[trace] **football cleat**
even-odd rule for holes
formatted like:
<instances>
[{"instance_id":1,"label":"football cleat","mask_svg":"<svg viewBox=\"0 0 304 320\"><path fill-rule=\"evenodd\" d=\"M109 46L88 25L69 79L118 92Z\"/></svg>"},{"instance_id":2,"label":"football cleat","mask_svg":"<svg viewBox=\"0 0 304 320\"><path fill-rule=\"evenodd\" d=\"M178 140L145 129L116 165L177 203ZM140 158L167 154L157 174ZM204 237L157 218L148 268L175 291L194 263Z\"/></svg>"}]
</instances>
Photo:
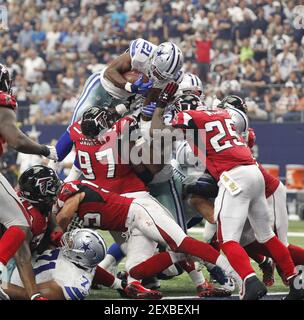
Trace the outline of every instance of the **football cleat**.
<instances>
[{"instance_id":1,"label":"football cleat","mask_svg":"<svg viewBox=\"0 0 304 320\"><path fill-rule=\"evenodd\" d=\"M231 296L232 292L232 291L222 288L218 288L213 285L206 280L204 283L198 286L197 285L196 291L197 289L197 295L200 297L226 297Z\"/></svg>"},{"instance_id":2,"label":"football cleat","mask_svg":"<svg viewBox=\"0 0 304 320\"><path fill-rule=\"evenodd\" d=\"M136 299L141 299L158 300L162 298L162 293L156 290L146 289L148 288L143 287L139 281L135 281L130 283L129 283L124 290L127 297L127 298Z\"/></svg>"},{"instance_id":3,"label":"football cleat","mask_svg":"<svg viewBox=\"0 0 304 320\"><path fill-rule=\"evenodd\" d=\"M243 300L258 300L260 299L267 294L267 289L265 285L254 275L249 277L248 277L244 280L240 294L240 299Z\"/></svg>"},{"instance_id":4,"label":"football cleat","mask_svg":"<svg viewBox=\"0 0 304 320\"><path fill-rule=\"evenodd\" d=\"M265 261L259 264L259 267L263 273L263 282L267 287L271 287L274 283L274 270L275 266L271 258L267 257Z\"/></svg>"},{"instance_id":5,"label":"football cleat","mask_svg":"<svg viewBox=\"0 0 304 320\"><path fill-rule=\"evenodd\" d=\"M156 290L160 288L160 280L156 277L151 277L147 278L144 278L141 283L142 283L143 286L148 289Z\"/></svg>"},{"instance_id":6,"label":"football cleat","mask_svg":"<svg viewBox=\"0 0 304 320\"><path fill-rule=\"evenodd\" d=\"M285 298L284 300L303 300L304 298L304 293L303 280L301 279L299 274L294 276L289 280L289 282L290 290L288 294Z\"/></svg>"}]
</instances>

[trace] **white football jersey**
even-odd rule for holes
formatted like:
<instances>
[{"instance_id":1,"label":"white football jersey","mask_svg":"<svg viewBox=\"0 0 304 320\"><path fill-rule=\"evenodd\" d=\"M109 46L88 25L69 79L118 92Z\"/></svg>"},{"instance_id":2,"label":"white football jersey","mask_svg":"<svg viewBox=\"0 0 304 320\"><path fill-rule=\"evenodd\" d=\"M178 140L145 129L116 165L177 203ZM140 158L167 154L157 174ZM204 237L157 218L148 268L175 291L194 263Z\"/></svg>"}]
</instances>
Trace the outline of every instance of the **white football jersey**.
<instances>
[{"instance_id":1,"label":"white football jersey","mask_svg":"<svg viewBox=\"0 0 304 320\"><path fill-rule=\"evenodd\" d=\"M153 54L157 48L157 46L148 41L141 38L131 41L129 48L129 52L131 59L132 70L136 70L146 75L151 78L150 70L151 60ZM107 92L109 92L114 98L119 99L125 99L134 94L132 94L123 89L118 88L114 84L104 77L105 68L101 73L101 83ZM169 80L161 81L159 80L153 82L153 88L158 88L162 89L171 81ZM184 72L180 71L177 76L175 80L178 84L182 81Z\"/></svg>"},{"instance_id":2,"label":"white football jersey","mask_svg":"<svg viewBox=\"0 0 304 320\"><path fill-rule=\"evenodd\" d=\"M50 281L55 281L62 289L66 300L82 300L89 295L90 289L95 272L96 267L89 270L85 270L78 267L63 256L61 248L43 251L43 254L33 257L32 260L33 269L37 284L38 284ZM10 283L18 286L23 287L23 284L20 278L17 268L14 269L10 282Z\"/></svg>"}]
</instances>

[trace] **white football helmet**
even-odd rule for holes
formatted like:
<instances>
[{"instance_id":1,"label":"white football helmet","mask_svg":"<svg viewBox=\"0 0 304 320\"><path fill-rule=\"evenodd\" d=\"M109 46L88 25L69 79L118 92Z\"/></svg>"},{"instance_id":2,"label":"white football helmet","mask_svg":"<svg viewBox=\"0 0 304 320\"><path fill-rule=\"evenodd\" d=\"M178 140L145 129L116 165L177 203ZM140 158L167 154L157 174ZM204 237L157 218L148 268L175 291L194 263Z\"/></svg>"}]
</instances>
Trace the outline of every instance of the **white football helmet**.
<instances>
[{"instance_id":1,"label":"white football helmet","mask_svg":"<svg viewBox=\"0 0 304 320\"><path fill-rule=\"evenodd\" d=\"M154 52L151 58L151 76L155 81L160 80L164 81L167 80L174 80L177 76L183 65L184 58L180 48L171 42L164 42L159 45Z\"/></svg>"},{"instance_id":2,"label":"white football helmet","mask_svg":"<svg viewBox=\"0 0 304 320\"><path fill-rule=\"evenodd\" d=\"M84 229L76 229L72 231L64 233L61 239L62 249L63 255L70 261L85 268L93 268L97 266L104 258L106 254L107 248L105 243L102 237L96 232L90 229Z\"/></svg>"},{"instance_id":3,"label":"white football helmet","mask_svg":"<svg viewBox=\"0 0 304 320\"><path fill-rule=\"evenodd\" d=\"M196 75L190 73L186 73L182 81L179 85L179 90L181 94L186 94L188 93L193 94L201 98L203 98L203 86L201 81L199 77Z\"/></svg>"}]
</instances>

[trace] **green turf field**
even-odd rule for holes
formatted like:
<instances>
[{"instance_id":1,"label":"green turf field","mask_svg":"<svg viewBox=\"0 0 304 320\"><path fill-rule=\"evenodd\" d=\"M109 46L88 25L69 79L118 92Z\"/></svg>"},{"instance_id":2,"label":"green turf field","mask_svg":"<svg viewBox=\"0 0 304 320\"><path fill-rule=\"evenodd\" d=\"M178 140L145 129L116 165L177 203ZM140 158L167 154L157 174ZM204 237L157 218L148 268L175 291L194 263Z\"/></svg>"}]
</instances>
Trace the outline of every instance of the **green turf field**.
<instances>
[{"instance_id":1,"label":"green turf field","mask_svg":"<svg viewBox=\"0 0 304 320\"><path fill-rule=\"evenodd\" d=\"M161 282L161 291L165 297L186 296L196 296L195 288L188 276L187 273L183 273L183 274L170 280L164 281ZM119 294L115 291L107 288L103 288L100 290L92 290L91 294L88 299L118 299L120 298ZM304 233L304 221L291 221L289 227L289 232L300 232ZM269 292L278 292L287 291L287 287L283 285L277 273L276 274L276 280L274 286L268 289ZM304 237L297 236L293 236L289 238L290 243L304 247ZM108 246L113 242L112 238L108 232L102 232ZM256 270L258 275L262 275L256 263L252 262L254 267ZM202 239L202 236L196 233L191 235L191 231L189 234L194 237L198 239ZM206 278L209 279L208 272L204 268L203 272ZM124 264L122 261L119 266L119 270L123 270Z\"/></svg>"}]
</instances>

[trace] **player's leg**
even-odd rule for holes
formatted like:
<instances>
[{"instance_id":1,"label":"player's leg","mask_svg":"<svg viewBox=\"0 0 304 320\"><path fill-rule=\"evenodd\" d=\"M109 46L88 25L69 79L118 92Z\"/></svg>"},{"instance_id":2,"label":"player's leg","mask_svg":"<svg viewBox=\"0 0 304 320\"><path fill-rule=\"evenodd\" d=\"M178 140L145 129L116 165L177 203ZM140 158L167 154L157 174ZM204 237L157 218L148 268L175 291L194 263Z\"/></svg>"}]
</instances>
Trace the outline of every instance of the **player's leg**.
<instances>
[{"instance_id":1,"label":"player's leg","mask_svg":"<svg viewBox=\"0 0 304 320\"><path fill-rule=\"evenodd\" d=\"M0 241L0 256L1 266L5 265L12 256L14 256L19 269L20 275L28 295L30 297L38 292L38 291L31 263L31 255L28 243L30 235L30 231L27 213L25 211L14 189L10 185L4 177L0 173L0 196L1 208L0 223L4 225L7 229Z\"/></svg>"},{"instance_id":2,"label":"player's leg","mask_svg":"<svg viewBox=\"0 0 304 320\"><path fill-rule=\"evenodd\" d=\"M178 252L185 253L220 266L227 274L236 276L234 271L229 264L226 258L220 255L219 252L212 248L210 245L192 238L188 237L169 215L163 212L165 209L156 202L152 200L148 201L149 200L142 201L141 198L133 201L130 208L136 218L133 222L133 226L140 230L144 235L152 240L165 246L169 246L171 250Z\"/></svg>"},{"instance_id":3,"label":"player's leg","mask_svg":"<svg viewBox=\"0 0 304 320\"><path fill-rule=\"evenodd\" d=\"M173 176L171 179L162 183L158 183L149 185L150 194L172 214L173 218L180 226L186 232L186 226L184 214L184 210L182 200L182 185L178 179Z\"/></svg>"},{"instance_id":4,"label":"player's leg","mask_svg":"<svg viewBox=\"0 0 304 320\"><path fill-rule=\"evenodd\" d=\"M288 250L280 240L275 235L270 225L269 220L268 208L265 196L264 195L264 185L262 185L262 188L256 197L252 200L250 209L248 217L251 225L256 235L257 240L265 246L270 253L277 265L279 266L290 285L290 291L287 297L289 299L300 299L304 297L304 290L296 288L295 284L297 273L293 262ZM257 170L257 178L264 181L262 174Z\"/></svg>"},{"instance_id":5,"label":"player's leg","mask_svg":"<svg viewBox=\"0 0 304 320\"><path fill-rule=\"evenodd\" d=\"M7 181L1 173L0 175L0 198L1 208L0 223L5 226L6 230L0 240L0 273L2 272L3 268L21 246L24 241L26 237L26 232L29 227L29 223L27 219L26 213L16 193L11 186Z\"/></svg>"},{"instance_id":6,"label":"player's leg","mask_svg":"<svg viewBox=\"0 0 304 320\"><path fill-rule=\"evenodd\" d=\"M156 242L152 241L146 237L144 235L141 231L135 228L131 227L130 230L130 235L127 241L127 253L126 257L125 268L127 272L127 285L125 289L125 293L129 298L138 299L161 299L162 295L159 291L155 290L151 290L144 287L141 284L138 280L142 280L143 278L138 279L134 278L130 270L135 266L141 263L149 258L154 255L157 246Z\"/></svg>"}]
</instances>

